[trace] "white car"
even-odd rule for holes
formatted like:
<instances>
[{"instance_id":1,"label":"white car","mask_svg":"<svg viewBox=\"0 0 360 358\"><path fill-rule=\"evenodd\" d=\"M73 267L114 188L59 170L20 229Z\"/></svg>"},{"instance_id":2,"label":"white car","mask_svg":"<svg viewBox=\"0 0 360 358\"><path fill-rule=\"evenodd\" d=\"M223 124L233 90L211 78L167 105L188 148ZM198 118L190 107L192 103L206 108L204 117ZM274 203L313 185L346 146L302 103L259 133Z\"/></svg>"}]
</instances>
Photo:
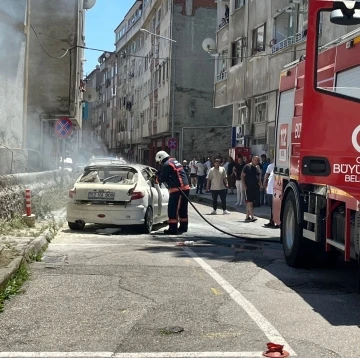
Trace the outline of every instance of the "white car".
<instances>
[{"instance_id":1,"label":"white car","mask_svg":"<svg viewBox=\"0 0 360 358\"><path fill-rule=\"evenodd\" d=\"M142 165L97 164L85 167L84 172L77 180L73 189L69 191L69 197L67 205L67 217L68 225L71 230L83 230L86 223L112 225L138 225L143 233L151 233L153 225L164 222L168 220L167 210L169 199L169 193L165 185L154 184L150 179L155 174L157 169Z\"/></svg>"}]
</instances>

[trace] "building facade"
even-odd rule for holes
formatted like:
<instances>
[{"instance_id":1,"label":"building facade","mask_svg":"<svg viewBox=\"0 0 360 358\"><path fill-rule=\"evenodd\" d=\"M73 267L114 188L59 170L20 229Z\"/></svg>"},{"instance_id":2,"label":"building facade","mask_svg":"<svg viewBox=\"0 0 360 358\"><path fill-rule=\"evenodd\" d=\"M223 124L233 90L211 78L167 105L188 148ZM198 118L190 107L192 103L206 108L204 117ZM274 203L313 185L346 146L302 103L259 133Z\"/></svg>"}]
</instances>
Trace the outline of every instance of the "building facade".
<instances>
[{"instance_id":1,"label":"building facade","mask_svg":"<svg viewBox=\"0 0 360 358\"><path fill-rule=\"evenodd\" d=\"M5 0L0 2L0 42L1 46L0 57L0 158L1 165L0 168L0 174L8 174L22 172L26 170L27 164L27 159L24 142L26 134L24 123L24 119L26 116L26 101L27 74L28 34L28 0L20 0L15 2L11 0Z\"/></svg>"},{"instance_id":2,"label":"building facade","mask_svg":"<svg viewBox=\"0 0 360 358\"><path fill-rule=\"evenodd\" d=\"M275 145L275 123L279 97L278 89L280 73L286 65L304 59L307 30L308 0L217 0L218 24L216 35L216 53L219 55L215 72L214 97L214 104L217 109L232 105L233 111L233 146L241 146L250 147L253 154L259 155L263 153L272 156ZM323 16L319 37L320 44L324 45L350 31L355 28L343 26L335 26L330 24L328 16ZM229 6L229 14L225 17L226 7Z\"/></svg>"},{"instance_id":3,"label":"building facade","mask_svg":"<svg viewBox=\"0 0 360 358\"><path fill-rule=\"evenodd\" d=\"M116 80L112 77L109 86L114 89L112 95L116 92L116 101L111 97L110 105L112 116L107 116L105 122L107 130L100 135L107 145L111 153L124 156L131 160L154 165L154 156L159 149L170 152L169 143L170 138L175 138L175 148L173 154L179 159L190 159L196 155L226 155L231 144L231 111L227 108L217 110L213 108L213 86L214 60L202 48L203 39L213 36L217 15L216 5L213 0L144 0L136 1L123 20L115 30L115 55L117 59ZM99 127L93 131L95 136L99 136ZM106 58L105 63L109 64L110 60Z\"/></svg>"},{"instance_id":4,"label":"building facade","mask_svg":"<svg viewBox=\"0 0 360 358\"><path fill-rule=\"evenodd\" d=\"M83 76L84 46L85 42L84 27L86 7L87 2L83 0L58 1L54 0L37 0L31 2L31 9L30 14L31 24L28 71L29 75L29 80L27 104L26 131L27 135L26 146L29 157L29 165L36 170L51 169L58 166L62 148L61 140L56 137L54 123L61 117L67 117L71 119L74 129L73 134L65 140L65 148L69 156L74 157L78 151L80 143L79 134L82 124L82 102L84 86L82 80Z\"/></svg>"}]
</instances>

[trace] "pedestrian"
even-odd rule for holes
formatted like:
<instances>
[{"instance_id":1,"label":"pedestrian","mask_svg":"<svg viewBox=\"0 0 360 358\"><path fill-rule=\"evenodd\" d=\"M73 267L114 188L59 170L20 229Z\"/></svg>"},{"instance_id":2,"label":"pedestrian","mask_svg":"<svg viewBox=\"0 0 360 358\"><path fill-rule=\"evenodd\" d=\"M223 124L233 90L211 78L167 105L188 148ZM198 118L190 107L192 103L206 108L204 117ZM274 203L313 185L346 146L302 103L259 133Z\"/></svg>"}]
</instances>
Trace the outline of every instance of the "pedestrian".
<instances>
[{"instance_id":1,"label":"pedestrian","mask_svg":"<svg viewBox=\"0 0 360 358\"><path fill-rule=\"evenodd\" d=\"M214 167L210 169L210 170L207 176L207 192L211 188L213 203L213 208L212 215L216 215L217 211L217 201L219 195L220 197L223 211L223 215L230 214L227 210L226 205L226 197L228 185L227 179L226 172L225 168L220 166L221 162L221 159L216 159L214 163Z\"/></svg>"},{"instance_id":2,"label":"pedestrian","mask_svg":"<svg viewBox=\"0 0 360 358\"><path fill-rule=\"evenodd\" d=\"M232 157L229 157L229 159L227 167L226 166L228 184L230 191L229 195L234 195L235 180L235 176L234 171L235 163Z\"/></svg>"},{"instance_id":3,"label":"pedestrian","mask_svg":"<svg viewBox=\"0 0 360 358\"><path fill-rule=\"evenodd\" d=\"M269 165L266 154L262 154L261 157L261 162L259 166L260 166L261 172L261 179L263 185L264 181L264 180L268 165ZM266 205L267 203L267 196L265 190L264 190L260 192L260 205Z\"/></svg>"},{"instance_id":4,"label":"pedestrian","mask_svg":"<svg viewBox=\"0 0 360 358\"><path fill-rule=\"evenodd\" d=\"M197 183L195 182L197 182L196 178L197 176L196 163L197 165L196 157L193 157L189 164L190 169L191 187L196 187Z\"/></svg>"},{"instance_id":5,"label":"pedestrian","mask_svg":"<svg viewBox=\"0 0 360 358\"><path fill-rule=\"evenodd\" d=\"M241 175L243 170L245 166L245 164L244 160L242 156L238 156L238 161L235 165L234 169L236 177L236 181L237 201L235 205L235 206L239 206L244 204L244 192L241 179Z\"/></svg>"},{"instance_id":6,"label":"pedestrian","mask_svg":"<svg viewBox=\"0 0 360 358\"><path fill-rule=\"evenodd\" d=\"M267 168L267 170L264 179L264 186L266 189L268 203L270 207L270 218L269 223L268 223L263 226L268 227L279 227L274 223L273 216L273 205L274 183L274 163L270 163Z\"/></svg>"},{"instance_id":7,"label":"pedestrian","mask_svg":"<svg viewBox=\"0 0 360 358\"><path fill-rule=\"evenodd\" d=\"M190 167L188 165L186 160L183 160L183 168L185 172L188 179L189 184L190 182Z\"/></svg>"},{"instance_id":8,"label":"pedestrian","mask_svg":"<svg viewBox=\"0 0 360 358\"><path fill-rule=\"evenodd\" d=\"M254 204L258 198L258 194L262 187L261 179L261 175L258 170L259 158L258 156L253 156L251 163L245 165L244 169L243 169L241 177L242 181L242 185L245 192L245 199L247 204L246 209L246 216L245 221L248 222L258 220L254 216L253 212Z\"/></svg>"},{"instance_id":9,"label":"pedestrian","mask_svg":"<svg viewBox=\"0 0 360 358\"><path fill-rule=\"evenodd\" d=\"M203 192L205 181L207 171L207 167L205 163L205 158L201 158L199 162L198 162L196 166L197 172L197 183L196 194L198 194L200 190L200 195L201 194L203 194Z\"/></svg>"},{"instance_id":10,"label":"pedestrian","mask_svg":"<svg viewBox=\"0 0 360 358\"><path fill-rule=\"evenodd\" d=\"M213 165L211 158L210 156L205 163L207 167L207 173L209 172ZM204 186L206 190L207 187L207 179L205 176L205 181ZM208 192L207 189L206 192Z\"/></svg>"},{"instance_id":11,"label":"pedestrian","mask_svg":"<svg viewBox=\"0 0 360 358\"><path fill-rule=\"evenodd\" d=\"M188 228L188 200L190 189L188 179L182 165L174 158L170 158L169 154L164 151L160 151L156 154L155 161L161 165L161 170L157 175L157 179L159 183L166 183L169 189L168 218L169 228L163 232L166 234L175 235L187 232ZM185 197L179 189L183 191L186 196ZM180 221L179 229L178 226L178 222Z\"/></svg>"}]
</instances>

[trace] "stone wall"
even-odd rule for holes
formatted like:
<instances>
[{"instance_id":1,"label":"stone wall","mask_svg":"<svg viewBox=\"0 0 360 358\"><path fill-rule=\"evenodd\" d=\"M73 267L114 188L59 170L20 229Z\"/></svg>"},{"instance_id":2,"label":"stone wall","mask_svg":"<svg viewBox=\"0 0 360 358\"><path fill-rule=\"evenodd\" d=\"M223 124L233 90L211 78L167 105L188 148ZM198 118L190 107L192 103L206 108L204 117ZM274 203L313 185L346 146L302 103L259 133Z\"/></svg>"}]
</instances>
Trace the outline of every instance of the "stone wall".
<instances>
[{"instance_id":1,"label":"stone wall","mask_svg":"<svg viewBox=\"0 0 360 358\"><path fill-rule=\"evenodd\" d=\"M0 220L9 219L21 215L25 213L25 190L30 188L32 197L32 213L38 216L43 216L48 211L61 208L64 204L67 192L73 181L68 172L64 173L64 183L63 188L60 188L61 178L61 170L49 171L34 173L28 173L0 176Z\"/></svg>"}]
</instances>

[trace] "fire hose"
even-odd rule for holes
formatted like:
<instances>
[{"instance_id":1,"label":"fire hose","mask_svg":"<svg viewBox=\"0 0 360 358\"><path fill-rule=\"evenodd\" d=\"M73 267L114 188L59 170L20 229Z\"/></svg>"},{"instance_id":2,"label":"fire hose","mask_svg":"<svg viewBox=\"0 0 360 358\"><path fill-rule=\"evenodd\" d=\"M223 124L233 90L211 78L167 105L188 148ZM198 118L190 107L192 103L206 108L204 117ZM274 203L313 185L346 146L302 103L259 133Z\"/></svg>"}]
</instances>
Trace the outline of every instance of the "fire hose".
<instances>
[{"instance_id":1,"label":"fire hose","mask_svg":"<svg viewBox=\"0 0 360 358\"><path fill-rule=\"evenodd\" d=\"M218 227L205 218L201 213L196 207L191 200L180 187L176 185L173 180L169 177L169 179L176 187L181 193L183 197L187 200L199 216L209 225L216 230L226 235L234 238L243 240L261 242L261 241L270 242L279 242L279 240L262 240L258 238L253 238L237 235L224 230ZM157 179L157 178L156 174L152 174L152 178L156 183Z\"/></svg>"}]
</instances>

